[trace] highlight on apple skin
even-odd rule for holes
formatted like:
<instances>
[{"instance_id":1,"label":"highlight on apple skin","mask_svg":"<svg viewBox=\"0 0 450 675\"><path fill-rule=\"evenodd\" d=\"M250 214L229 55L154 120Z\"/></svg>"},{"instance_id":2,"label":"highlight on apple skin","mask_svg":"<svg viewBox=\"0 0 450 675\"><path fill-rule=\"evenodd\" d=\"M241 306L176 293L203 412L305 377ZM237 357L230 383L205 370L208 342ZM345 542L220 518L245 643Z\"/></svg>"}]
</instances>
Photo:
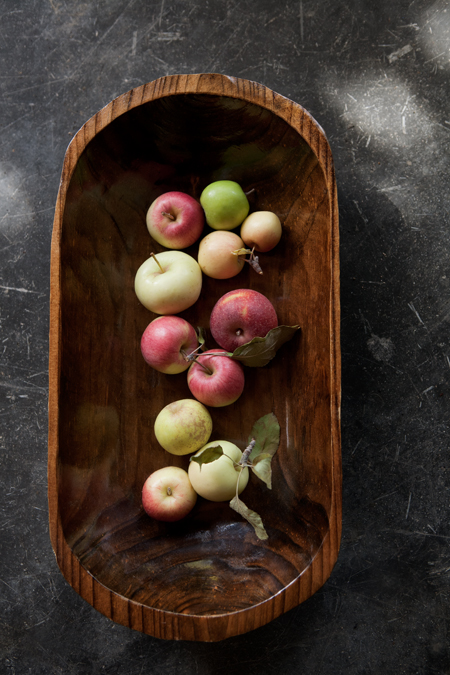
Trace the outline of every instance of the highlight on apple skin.
<instances>
[{"instance_id":1,"label":"highlight on apple skin","mask_svg":"<svg viewBox=\"0 0 450 675\"><path fill-rule=\"evenodd\" d=\"M152 256L142 263L135 276L135 292L140 302L149 310L159 315L177 314L193 305L199 298L202 286L202 272L196 260L185 252L173 250L168 250Z\"/></svg>"},{"instance_id":2,"label":"highlight on apple skin","mask_svg":"<svg viewBox=\"0 0 450 675\"><path fill-rule=\"evenodd\" d=\"M161 195L154 200L147 211L146 219L147 229L154 240L169 249L181 249L189 247L197 241L202 233L205 221L204 212L201 205L192 197L184 192L172 191Z\"/></svg>"},{"instance_id":3,"label":"highlight on apple skin","mask_svg":"<svg viewBox=\"0 0 450 675\"><path fill-rule=\"evenodd\" d=\"M145 511L149 516L159 521L174 522L184 518L193 508L197 499L197 495L190 482L188 474L184 469L173 466L168 466L152 472L145 482L142 491L142 504Z\"/></svg>"},{"instance_id":4,"label":"highlight on apple skin","mask_svg":"<svg viewBox=\"0 0 450 675\"><path fill-rule=\"evenodd\" d=\"M168 452L175 455L184 455L194 453L209 440L213 427L211 415L205 406L195 399L181 399L166 405L157 416L154 423L154 431L158 443Z\"/></svg>"},{"instance_id":5,"label":"highlight on apple skin","mask_svg":"<svg viewBox=\"0 0 450 675\"><path fill-rule=\"evenodd\" d=\"M237 289L227 293L220 298L213 308L210 318L210 330L215 341L225 350L231 352L241 345L250 341L255 337L265 337L269 331L278 326L278 318L274 307L267 297L260 293L251 289Z\"/></svg>"},{"instance_id":6,"label":"highlight on apple skin","mask_svg":"<svg viewBox=\"0 0 450 675\"><path fill-rule=\"evenodd\" d=\"M280 241L282 234L282 228L280 220L275 213L268 211L255 211L248 216L241 225L240 233L240 237L249 248L254 248L258 252L267 252L273 249Z\"/></svg>"},{"instance_id":7,"label":"highlight on apple skin","mask_svg":"<svg viewBox=\"0 0 450 675\"><path fill-rule=\"evenodd\" d=\"M211 349L205 354L199 355L188 371L187 380L189 388L194 397L206 406L215 407L222 407L234 403L241 395L244 389L245 381L244 371L241 364L227 356L221 356L216 354L223 354L223 349Z\"/></svg>"},{"instance_id":8,"label":"highlight on apple skin","mask_svg":"<svg viewBox=\"0 0 450 675\"><path fill-rule=\"evenodd\" d=\"M249 210L249 203L246 195L240 185L234 181L228 180L219 180L208 185L202 192L200 198L200 202L204 210L206 221L211 228L218 230L232 230L241 224L248 214Z\"/></svg>"},{"instance_id":9,"label":"highlight on apple skin","mask_svg":"<svg viewBox=\"0 0 450 675\"><path fill-rule=\"evenodd\" d=\"M198 261L203 273L212 278L217 279L227 279L236 276L242 269L245 263L244 258L233 253L235 251L245 247L242 239L236 234L227 230L215 230L204 237L200 242L198 254Z\"/></svg>"},{"instance_id":10,"label":"highlight on apple skin","mask_svg":"<svg viewBox=\"0 0 450 675\"><path fill-rule=\"evenodd\" d=\"M207 448L220 445L224 454L213 462L204 464L200 467L197 462L190 461L188 473L191 484L197 494L206 499L217 502L230 501L236 494L236 490L239 494L246 488L249 478L249 472L247 467L236 470L235 463L239 462L242 456L241 450L234 444L228 441L211 441L198 451L197 455Z\"/></svg>"},{"instance_id":11,"label":"highlight on apple skin","mask_svg":"<svg viewBox=\"0 0 450 675\"><path fill-rule=\"evenodd\" d=\"M199 346L196 332L192 325L181 317L172 315L165 315L158 317L149 323L142 335L140 346L145 362L158 371L167 374L176 374L186 371L191 364L184 356L190 354Z\"/></svg>"}]
</instances>

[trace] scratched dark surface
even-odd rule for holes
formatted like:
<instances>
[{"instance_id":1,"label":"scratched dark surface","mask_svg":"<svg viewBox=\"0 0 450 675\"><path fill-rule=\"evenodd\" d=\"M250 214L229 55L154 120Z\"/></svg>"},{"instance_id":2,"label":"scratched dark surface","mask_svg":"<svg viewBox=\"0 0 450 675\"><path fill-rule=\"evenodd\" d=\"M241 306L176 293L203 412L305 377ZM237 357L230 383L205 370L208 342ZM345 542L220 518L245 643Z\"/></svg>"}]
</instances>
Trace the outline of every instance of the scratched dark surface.
<instances>
[{"instance_id":1,"label":"scratched dark surface","mask_svg":"<svg viewBox=\"0 0 450 675\"><path fill-rule=\"evenodd\" d=\"M280 673L370 675L449 673L450 574L449 443L450 308L449 161L450 139L450 7L445 0L382 2L311 0L198 1L141 0L3 0L0 11L0 675L181 673L186 675ZM114 624L82 600L61 577L49 542L47 518L47 385L50 240L53 214L64 153L71 136L94 113L118 94L166 74L217 72L258 81L303 105L325 129L334 154L340 203L343 388L343 537L339 559L329 581L310 600L259 630L216 644L164 642Z\"/></svg>"}]
</instances>

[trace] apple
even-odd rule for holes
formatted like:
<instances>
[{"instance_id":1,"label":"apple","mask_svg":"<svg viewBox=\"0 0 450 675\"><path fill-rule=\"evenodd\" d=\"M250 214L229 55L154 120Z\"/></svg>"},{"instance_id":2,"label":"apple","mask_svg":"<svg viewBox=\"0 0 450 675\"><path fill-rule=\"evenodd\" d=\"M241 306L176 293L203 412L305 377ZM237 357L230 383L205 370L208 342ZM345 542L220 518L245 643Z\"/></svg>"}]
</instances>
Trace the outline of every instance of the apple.
<instances>
[{"instance_id":1,"label":"apple","mask_svg":"<svg viewBox=\"0 0 450 675\"><path fill-rule=\"evenodd\" d=\"M249 248L254 248L259 252L267 252L274 248L280 240L282 233L282 228L281 223L278 217L275 213L268 211L257 211L250 214L244 221L241 226L240 233L240 237Z\"/></svg>"},{"instance_id":2,"label":"apple","mask_svg":"<svg viewBox=\"0 0 450 675\"><path fill-rule=\"evenodd\" d=\"M200 294L202 285L202 272L196 260L191 256L181 251L169 250L156 255L152 254L138 269L135 278L135 291L139 300L146 308L155 313L163 315L176 314L195 304Z\"/></svg>"},{"instance_id":3,"label":"apple","mask_svg":"<svg viewBox=\"0 0 450 675\"><path fill-rule=\"evenodd\" d=\"M249 472L247 467L236 469L236 465L242 457L242 452L236 445L228 441L221 440L208 443L196 453L196 457L208 447L221 446L224 454L215 461L201 465L191 459L188 471L188 475L192 486L199 496L212 501L219 502L231 500L236 494L236 490L239 476L238 495L242 492L247 485L249 478Z\"/></svg>"},{"instance_id":4,"label":"apple","mask_svg":"<svg viewBox=\"0 0 450 675\"><path fill-rule=\"evenodd\" d=\"M168 466L155 471L149 475L142 488L142 504L145 511L148 515L159 521L174 522L186 516L193 508L197 499L197 494L191 485L187 471L175 466Z\"/></svg>"},{"instance_id":5,"label":"apple","mask_svg":"<svg viewBox=\"0 0 450 675\"><path fill-rule=\"evenodd\" d=\"M140 345L144 360L157 371L168 374L178 374L188 369L190 364L184 356L190 354L198 347L197 335L192 325L179 316L166 315L158 317L149 323L142 336Z\"/></svg>"},{"instance_id":6,"label":"apple","mask_svg":"<svg viewBox=\"0 0 450 675\"><path fill-rule=\"evenodd\" d=\"M203 191L200 197L200 201L205 213L206 221L210 227L216 230L232 230L241 224L248 214L249 210L249 202L244 192L238 183L228 180L219 180L208 185Z\"/></svg>"},{"instance_id":7,"label":"apple","mask_svg":"<svg viewBox=\"0 0 450 675\"><path fill-rule=\"evenodd\" d=\"M211 349L207 353L199 355L188 371L187 380L190 391L196 399L205 405L212 407L222 407L234 403L243 392L245 381L244 373L242 365L229 357L216 355L217 353L224 354L222 349Z\"/></svg>"},{"instance_id":8,"label":"apple","mask_svg":"<svg viewBox=\"0 0 450 675\"><path fill-rule=\"evenodd\" d=\"M204 405L195 399L181 399L166 405L157 416L154 423L154 430L156 438L160 445L168 452L175 455L183 455L194 453L208 441L212 431L212 421L210 413Z\"/></svg>"},{"instance_id":9,"label":"apple","mask_svg":"<svg viewBox=\"0 0 450 675\"><path fill-rule=\"evenodd\" d=\"M162 194L153 201L147 212L146 219L147 228L154 241L170 249L185 249L195 243L202 233L205 219L202 207L193 197L183 192L173 191Z\"/></svg>"},{"instance_id":10,"label":"apple","mask_svg":"<svg viewBox=\"0 0 450 675\"><path fill-rule=\"evenodd\" d=\"M220 298L214 306L210 318L210 330L215 341L224 349L231 352L241 345L250 341L255 337L265 337L269 331L278 325L277 315L274 307L267 297L256 291L249 289L237 289L227 293Z\"/></svg>"},{"instance_id":11,"label":"apple","mask_svg":"<svg viewBox=\"0 0 450 675\"><path fill-rule=\"evenodd\" d=\"M208 234L201 240L198 253L198 262L204 274L215 279L227 279L235 276L241 271L245 263L244 258L233 253L235 251L244 248L244 241L236 234L226 230L217 230Z\"/></svg>"}]
</instances>

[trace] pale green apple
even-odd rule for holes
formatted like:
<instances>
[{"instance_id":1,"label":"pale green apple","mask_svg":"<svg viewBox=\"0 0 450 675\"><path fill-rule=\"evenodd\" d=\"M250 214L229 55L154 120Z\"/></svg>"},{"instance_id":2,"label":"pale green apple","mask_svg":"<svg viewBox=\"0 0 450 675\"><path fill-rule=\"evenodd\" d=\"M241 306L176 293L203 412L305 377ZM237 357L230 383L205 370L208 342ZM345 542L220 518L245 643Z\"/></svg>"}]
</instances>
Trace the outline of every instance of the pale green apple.
<instances>
[{"instance_id":1,"label":"pale green apple","mask_svg":"<svg viewBox=\"0 0 450 675\"><path fill-rule=\"evenodd\" d=\"M156 418L154 425L154 431L158 442L168 452L175 455L184 455L196 452L200 448L208 441L212 431L212 421L210 413L204 405L193 399L182 399L169 404L162 409Z\"/></svg>"},{"instance_id":2,"label":"pale green apple","mask_svg":"<svg viewBox=\"0 0 450 675\"><path fill-rule=\"evenodd\" d=\"M200 202L204 210L206 220L209 226L216 230L232 230L241 224L248 214L249 210L249 203L246 195L238 183L228 180L221 180L209 184L203 191L200 197Z\"/></svg>"},{"instance_id":3,"label":"pale green apple","mask_svg":"<svg viewBox=\"0 0 450 675\"><path fill-rule=\"evenodd\" d=\"M236 466L242 457L242 451L233 443L221 440L209 442L195 454L199 455L207 448L220 445L224 454L212 462L200 465L194 461L190 462L188 473L191 484L197 494L211 501L219 502L232 500L236 493L237 484L239 479L238 494L242 492L247 485L249 478L248 468Z\"/></svg>"},{"instance_id":4,"label":"pale green apple","mask_svg":"<svg viewBox=\"0 0 450 675\"><path fill-rule=\"evenodd\" d=\"M140 302L148 309L156 314L167 315L177 314L193 305L200 296L202 284L202 272L196 260L191 256L184 252L176 250L167 250L156 255L152 254L138 269L135 278L135 292Z\"/></svg>"}]
</instances>

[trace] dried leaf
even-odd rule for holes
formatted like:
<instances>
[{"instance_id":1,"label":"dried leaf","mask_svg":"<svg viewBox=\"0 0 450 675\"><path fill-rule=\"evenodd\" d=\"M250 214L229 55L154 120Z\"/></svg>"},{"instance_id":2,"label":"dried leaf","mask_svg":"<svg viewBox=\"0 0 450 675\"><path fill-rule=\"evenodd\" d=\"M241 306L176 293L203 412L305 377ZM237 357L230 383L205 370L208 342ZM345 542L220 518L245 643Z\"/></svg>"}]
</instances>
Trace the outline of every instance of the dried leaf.
<instances>
[{"instance_id":1,"label":"dried leaf","mask_svg":"<svg viewBox=\"0 0 450 675\"><path fill-rule=\"evenodd\" d=\"M252 471L266 484L269 489L272 489L272 474L271 465L272 455L268 453L260 453L254 461L252 467Z\"/></svg>"},{"instance_id":2,"label":"dried leaf","mask_svg":"<svg viewBox=\"0 0 450 675\"><path fill-rule=\"evenodd\" d=\"M262 540L268 539L268 535L264 527L261 517L255 512L250 509L236 496L230 503L230 507L238 513L252 525L258 538Z\"/></svg>"},{"instance_id":3,"label":"dried leaf","mask_svg":"<svg viewBox=\"0 0 450 675\"><path fill-rule=\"evenodd\" d=\"M273 359L277 351L285 342L289 341L300 328L300 326L287 326L281 325L269 331L265 337L254 337L251 341L236 348L232 354L231 358L239 361L244 365L252 367L259 367L264 366Z\"/></svg>"},{"instance_id":4,"label":"dried leaf","mask_svg":"<svg viewBox=\"0 0 450 675\"><path fill-rule=\"evenodd\" d=\"M266 453L272 456L276 454L280 441L280 427L275 413L269 413L256 421L249 436L249 442L254 438L256 442L250 455L250 461L254 463L256 458L262 453Z\"/></svg>"},{"instance_id":5,"label":"dried leaf","mask_svg":"<svg viewBox=\"0 0 450 675\"><path fill-rule=\"evenodd\" d=\"M252 250L247 248L242 248L232 251L232 254L236 256L240 256L249 254L250 255L252 254Z\"/></svg>"},{"instance_id":6,"label":"dried leaf","mask_svg":"<svg viewBox=\"0 0 450 675\"><path fill-rule=\"evenodd\" d=\"M194 461L199 464L201 471L201 466L212 462L220 458L223 454L223 448L219 445L206 447L201 453L191 457L189 461Z\"/></svg>"}]
</instances>

